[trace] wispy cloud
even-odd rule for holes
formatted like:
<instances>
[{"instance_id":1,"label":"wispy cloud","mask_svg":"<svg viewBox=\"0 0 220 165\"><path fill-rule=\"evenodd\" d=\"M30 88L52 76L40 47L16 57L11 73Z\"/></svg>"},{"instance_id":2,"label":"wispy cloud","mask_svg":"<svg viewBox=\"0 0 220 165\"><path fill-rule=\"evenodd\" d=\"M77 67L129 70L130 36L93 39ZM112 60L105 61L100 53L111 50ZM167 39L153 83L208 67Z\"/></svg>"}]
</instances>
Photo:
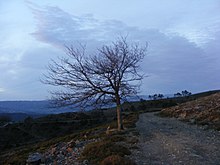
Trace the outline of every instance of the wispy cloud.
<instances>
[{"instance_id":1,"label":"wispy cloud","mask_svg":"<svg viewBox=\"0 0 220 165\"><path fill-rule=\"evenodd\" d=\"M61 47L65 44L71 44L75 42L88 42L92 43L94 42L110 40L116 36L122 35L126 33L133 28L126 26L123 22L114 20L105 21L101 21L94 18L93 15L89 14L81 16L75 16L68 13L64 11L57 7L53 7L49 6L41 8L37 8L32 6L31 9L36 19L37 23L37 30L31 34L38 40L44 42L49 43L55 46Z\"/></svg>"},{"instance_id":2,"label":"wispy cloud","mask_svg":"<svg viewBox=\"0 0 220 165\"><path fill-rule=\"evenodd\" d=\"M140 29L136 27L132 27L127 25L121 21L113 20L109 20L101 21L95 18L91 15L75 16L64 11L57 7L48 6L41 8L32 8L32 10L37 22L37 30L32 35L40 41L48 43L57 47L61 47L65 44L73 44L77 42L82 42L92 46L95 50L101 43L111 41L120 35L128 35L130 40L139 41L140 43L149 42L149 47L148 54L143 63L143 69L146 74L150 76L149 78L144 81L145 86L150 87L150 93L158 89L165 92L169 92L169 89L180 89L183 87L196 91L206 89L216 83L209 80L213 78L207 79L205 78L212 73L214 77L218 74L214 70L220 70L216 64L215 69L213 69L213 60L205 50L187 37L178 34L178 33L170 35L166 32L162 32L158 29Z\"/></svg>"},{"instance_id":3,"label":"wispy cloud","mask_svg":"<svg viewBox=\"0 0 220 165\"><path fill-rule=\"evenodd\" d=\"M220 17L219 10L220 4L219 0L214 0L210 1L204 0L197 1L187 0L183 1L175 0L169 0L165 1L157 0L136 0L138 1L116 0L106 1L102 3L98 0L87 0L83 1L79 0L74 1L70 0L60 1L56 0L46 1L37 1L28 0L22 1L16 0L0 2L0 25L1 29L0 34L0 68L1 72L0 83L0 100L15 99L35 99L46 98L48 87L38 81L44 72L49 60L65 54L63 44L77 46L79 42L87 44L87 53L95 53L96 49L102 45L107 44L115 40L119 35L128 36L128 41L135 41L141 43L149 42L148 53L142 64L143 72L150 77L144 79L142 87L143 94L157 92L170 93L185 89L197 92L204 90L216 89L220 88L220 63L220 58L219 54L220 50Z\"/></svg>"},{"instance_id":4,"label":"wispy cloud","mask_svg":"<svg viewBox=\"0 0 220 165\"><path fill-rule=\"evenodd\" d=\"M0 88L0 92L4 92L6 90L4 88Z\"/></svg>"}]
</instances>

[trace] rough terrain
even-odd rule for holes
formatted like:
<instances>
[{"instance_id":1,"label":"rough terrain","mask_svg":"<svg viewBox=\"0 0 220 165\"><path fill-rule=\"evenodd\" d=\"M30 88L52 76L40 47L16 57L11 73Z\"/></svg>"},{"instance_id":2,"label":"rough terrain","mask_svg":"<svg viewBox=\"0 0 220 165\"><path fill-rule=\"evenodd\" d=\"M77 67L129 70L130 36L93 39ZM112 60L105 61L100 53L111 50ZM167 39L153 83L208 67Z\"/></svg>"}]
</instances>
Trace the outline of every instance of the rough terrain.
<instances>
[{"instance_id":1,"label":"rough terrain","mask_svg":"<svg viewBox=\"0 0 220 165\"><path fill-rule=\"evenodd\" d=\"M175 118L162 118L154 114L156 113L144 113L139 116L139 120L136 124L138 130L140 134L139 142L137 145L139 149L133 151L131 159L135 160L138 165L162 165L160 164L169 165L177 164L180 165L216 165L220 164L220 132L218 131L205 129L205 127L195 125L191 125L180 121Z\"/></svg>"},{"instance_id":2,"label":"rough terrain","mask_svg":"<svg viewBox=\"0 0 220 165\"><path fill-rule=\"evenodd\" d=\"M169 108L163 109L160 114L167 116L179 118L179 119L202 125L206 125L207 127L212 128L219 130L220 130L220 92L217 93L191 101L185 103Z\"/></svg>"}]
</instances>

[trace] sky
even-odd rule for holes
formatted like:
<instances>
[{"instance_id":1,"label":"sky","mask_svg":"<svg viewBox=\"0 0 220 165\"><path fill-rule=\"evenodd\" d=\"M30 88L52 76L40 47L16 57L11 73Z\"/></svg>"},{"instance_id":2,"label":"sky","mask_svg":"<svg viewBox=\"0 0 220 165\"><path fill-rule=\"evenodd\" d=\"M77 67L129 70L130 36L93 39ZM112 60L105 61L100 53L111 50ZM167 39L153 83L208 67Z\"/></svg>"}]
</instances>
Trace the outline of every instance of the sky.
<instances>
[{"instance_id":1,"label":"sky","mask_svg":"<svg viewBox=\"0 0 220 165\"><path fill-rule=\"evenodd\" d=\"M50 98L48 91L56 89L55 88L41 83L40 80L47 71L47 66L51 59L56 59L61 56L65 56L64 45L72 45L77 47L78 43L82 43L87 45L87 54L94 54L101 45L106 44L110 44L120 36L127 36L129 42L137 42L141 44L148 43L148 48L146 56L141 64L141 70L146 76L142 82L141 93L145 95L157 93L170 94L180 92L185 89L193 93L211 90L220 89L220 0L140 0L113 0L109 1L105 0L27 0L9 0L7 1L0 1L0 79L0 100L42 100Z\"/></svg>"}]
</instances>

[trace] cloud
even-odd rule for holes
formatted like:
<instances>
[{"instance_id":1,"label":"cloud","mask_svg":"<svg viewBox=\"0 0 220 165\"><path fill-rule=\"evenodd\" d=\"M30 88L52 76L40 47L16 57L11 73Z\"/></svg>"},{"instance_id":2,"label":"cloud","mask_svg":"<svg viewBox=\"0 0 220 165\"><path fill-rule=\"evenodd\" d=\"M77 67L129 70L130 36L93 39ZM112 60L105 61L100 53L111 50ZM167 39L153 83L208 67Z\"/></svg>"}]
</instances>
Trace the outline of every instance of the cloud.
<instances>
[{"instance_id":1,"label":"cloud","mask_svg":"<svg viewBox=\"0 0 220 165\"><path fill-rule=\"evenodd\" d=\"M1 39L0 44L0 68L1 72L0 83L0 100L15 99L35 99L46 98L49 87L41 84L39 80L46 71L46 67L51 58L54 59L58 56L64 55L64 44L77 46L79 42L87 44L87 53L95 53L96 49L104 44L108 44L115 40L119 35L128 36L128 41L135 41L141 44L149 43L148 53L142 64L142 70L148 76L143 82L142 88L143 94L157 93L170 93L180 91L185 89L195 92L220 88L220 66L219 64L220 58L219 54L220 50L220 19L219 10L220 4L218 0L214 0L211 2L205 0L197 1L187 0L183 2L178 0L167 1L153 0L143 1L145 0L131 1L124 0L118 1L114 0L102 3L98 0L90 1L74 1L74 6L71 0L63 1L38 1L41 6L28 1L23 2L17 1L0 3L0 24L1 28L0 35Z\"/></svg>"},{"instance_id":2,"label":"cloud","mask_svg":"<svg viewBox=\"0 0 220 165\"><path fill-rule=\"evenodd\" d=\"M80 24L86 20L82 19L72 16L69 14L63 11L57 7L49 7L49 6L42 9L32 9L32 11L37 21L37 26L38 30L36 32L32 33L33 36L40 41L52 44L53 45L59 47L63 47L65 43L67 45L70 41L82 39L87 39L88 33Z\"/></svg>"},{"instance_id":3,"label":"cloud","mask_svg":"<svg viewBox=\"0 0 220 165\"><path fill-rule=\"evenodd\" d=\"M209 86L212 86L212 83L208 83L207 77L210 73L209 74L210 70L209 66L212 65L212 60L208 58L203 49L190 42L186 39L182 37L178 36L173 36L171 37L163 34L157 31L146 31L140 33L143 38L147 38L149 41L149 52L144 61L142 65L143 70L149 77L145 79L143 86L143 90L147 92L154 93L154 91L169 93L181 90L185 88L194 92L204 90L209 88Z\"/></svg>"},{"instance_id":4,"label":"cloud","mask_svg":"<svg viewBox=\"0 0 220 165\"><path fill-rule=\"evenodd\" d=\"M70 14L64 11L57 7L48 6L41 8L31 8L32 12L36 18L37 24L37 30L31 34L38 40L47 43L51 44L57 47L62 47L66 44L70 44L78 42L87 42L91 43L106 40L110 40L114 37L124 34L124 30L127 28L130 28L120 21L113 20L107 21L100 21L96 19L90 14L84 15L79 17Z\"/></svg>"},{"instance_id":5,"label":"cloud","mask_svg":"<svg viewBox=\"0 0 220 165\"><path fill-rule=\"evenodd\" d=\"M4 88L0 88L0 92L4 92L6 90Z\"/></svg>"},{"instance_id":6,"label":"cloud","mask_svg":"<svg viewBox=\"0 0 220 165\"><path fill-rule=\"evenodd\" d=\"M58 50L51 46L36 42L30 42L34 45L28 47L24 49L19 59L14 59L13 61L13 56L9 56L9 54L13 55L14 54L18 53L13 51L11 53L7 52L7 56L1 56L0 63L1 76L0 81L0 87L5 90L0 92L0 100L24 100L28 99L39 100L46 99L48 95L48 87L40 82L40 78L42 78L43 74L48 63L50 59L59 56L61 51Z\"/></svg>"},{"instance_id":7,"label":"cloud","mask_svg":"<svg viewBox=\"0 0 220 165\"><path fill-rule=\"evenodd\" d=\"M78 42L86 43L91 49L95 49L104 43L108 43L116 38L120 35L128 35L130 40L142 43L148 42L149 44L148 54L142 65L143 70L149 77L144 82L143 88L145 92L161 91L167 93L180 90L188 89L194 92L203 90L207 90L210 88L219 88L220 86L208 78L211 74L214 76L218 76L219 66L216 64L213 69L213 63L215 63L216 58L212 58L219 50L218 51L219 46L209 42L214 48L211 58L209 54L211 50L201 47L184 35L164 33L157 29L140 29L136 27L131 27L120 21L114 20L110 20L102 21L98 20L91 15L75 16L64 11L57 7L52 7L48 6L43 8L32 8L32 10L37 22L37 30L31 34L40 41L50 44L57 47L61 47L65 44L74 44ZM216 77L215 81L220 81L220 79Z\"/></svg>"}]
</instances>

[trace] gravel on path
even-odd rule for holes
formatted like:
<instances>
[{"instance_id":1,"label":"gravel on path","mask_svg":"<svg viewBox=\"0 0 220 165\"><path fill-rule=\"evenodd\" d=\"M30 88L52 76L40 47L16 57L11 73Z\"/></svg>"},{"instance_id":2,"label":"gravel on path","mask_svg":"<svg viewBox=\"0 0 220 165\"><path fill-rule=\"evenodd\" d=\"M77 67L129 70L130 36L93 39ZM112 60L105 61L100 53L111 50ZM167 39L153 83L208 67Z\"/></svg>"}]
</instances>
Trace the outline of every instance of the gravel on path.
<instances>
[{"instance_id":1,"label":"gravel on path","mask_svg":"<svg viewBox=\"0 0 220 165\"><path fill-rule=\"evenodd\" d=\"M139 142L137 145L139 149L133 151L131 158L139 165L203 165L220 165L220 132L213 130L208 130L203 127L182 122L175 118L163 118L158 116L153 113L144 113L139 116L139 120L136 124L137 129L140 133Z\"/></svg>"}]
</instances>

